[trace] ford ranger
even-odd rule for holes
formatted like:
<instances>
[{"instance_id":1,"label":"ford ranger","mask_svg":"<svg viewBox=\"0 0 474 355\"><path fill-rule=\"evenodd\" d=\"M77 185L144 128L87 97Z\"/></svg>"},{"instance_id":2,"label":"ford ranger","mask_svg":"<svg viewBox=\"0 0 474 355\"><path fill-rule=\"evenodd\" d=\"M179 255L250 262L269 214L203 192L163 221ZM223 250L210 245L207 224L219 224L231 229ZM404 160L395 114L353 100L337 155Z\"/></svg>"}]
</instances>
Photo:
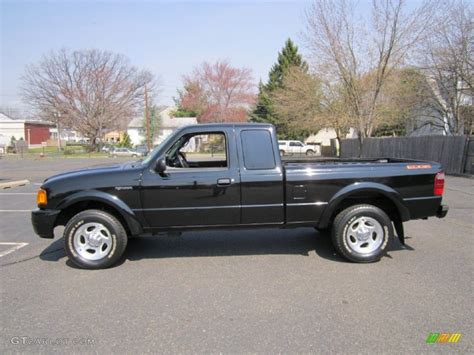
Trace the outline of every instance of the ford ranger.
<instances>
[{"instance_id":1,"label":"ford ranger","mask_svg":"<svg viewBox=\"0 0 474 355\"><path fill-rule=\"evenodd\" d=\"M174 132L150 153L144 160L121 165L87 169L55 175L45 180L37 194L37 208L32 213L32 223L36 234L43 238L54 238L55 226L64 226L64 243L67 256L79 267L93 269L109 267L118 261L124 253L129 237L155 234L161 232L209 229L273 227L280 228L311 227L321 230L330 229L334 248L345 258L354 262L377 262L389 249L395 235L404 243L403 222L413 219L425 219L432 216L445 217L449 208L441 203L444 189L444 174L439 163L386 158L374 159L295 159L282 161L275 129L271 124L207 124L188 126Z\"/></svg>"}]
</instances>

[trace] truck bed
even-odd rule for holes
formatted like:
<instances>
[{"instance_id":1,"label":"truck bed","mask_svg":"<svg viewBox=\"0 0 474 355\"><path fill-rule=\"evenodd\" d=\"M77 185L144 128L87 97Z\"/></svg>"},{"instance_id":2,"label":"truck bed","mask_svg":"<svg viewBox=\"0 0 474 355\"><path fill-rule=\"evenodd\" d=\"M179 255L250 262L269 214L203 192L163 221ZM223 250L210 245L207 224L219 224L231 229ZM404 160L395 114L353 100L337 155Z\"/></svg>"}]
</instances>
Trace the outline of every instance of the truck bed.
<instances>
[{"instance_id":1,"label":"truck bed","mask_svg":"<svg viewBox=\"0 0 474 355\"><path fill-rule=\"evenodd\" d=\"M306 157L304 156L300 157L283 156L281 159L284 166L292 166L312 164L320 165L347 164L379 164L402 163L427 163L427 162L416 160L411 159L389 158L347 158L325 157Z\"/></svg>"},{"instance_id":2,"label":"truck bed","mask_svg":"<svg viewBox=\"0 0 474 355\"><path fill-rule=\"evenodd\" d=\"M354 188L359 192L351 197L355 202L365 200L369 198L377 200L387 196L397 200L400 206L406 207L406 215L403 220L424 218L435 214L441 202L441 196L433 196L434 176L441 171L441 166L437 163L406 159L382 158L353 158L349 159L329 158L283 158L282 162L285 173L285 191L287 223L300 223L312 220L317 215L319 221L323 218L326 208L346 194L350 194Z\"/></svg>"}]
</instances>

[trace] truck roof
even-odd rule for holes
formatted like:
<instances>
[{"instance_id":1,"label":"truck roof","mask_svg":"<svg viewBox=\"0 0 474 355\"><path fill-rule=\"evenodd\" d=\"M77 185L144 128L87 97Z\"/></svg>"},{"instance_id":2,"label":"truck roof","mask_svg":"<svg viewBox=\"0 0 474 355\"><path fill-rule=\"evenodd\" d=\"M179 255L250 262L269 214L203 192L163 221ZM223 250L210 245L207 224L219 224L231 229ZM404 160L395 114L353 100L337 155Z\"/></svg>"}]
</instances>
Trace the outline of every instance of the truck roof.
<instances>
[{"instance_id":1,"label":"truck roof","mask_svg":"<svg viewBox=\"0 0 474 355\"><path fill-rule=\"evenodd\" d=\"M250 128L255 127L268 128L273 127L273 125L268 123L260 123L242 122L244 123L236 122L232 122L228 123L206 123L191 125L189 125L183 126L187 128L193 127L200 128L204 128L208 127L212 129L214 129L218 127L229 127Z\"/></svg>"}]
</instances>

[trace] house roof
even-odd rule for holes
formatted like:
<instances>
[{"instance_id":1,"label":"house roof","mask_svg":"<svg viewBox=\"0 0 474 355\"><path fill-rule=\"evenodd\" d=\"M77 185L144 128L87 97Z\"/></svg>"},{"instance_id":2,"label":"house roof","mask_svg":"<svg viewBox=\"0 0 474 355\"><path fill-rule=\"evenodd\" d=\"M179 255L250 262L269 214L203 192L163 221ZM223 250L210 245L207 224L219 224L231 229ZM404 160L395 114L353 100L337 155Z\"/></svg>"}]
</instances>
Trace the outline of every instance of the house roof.
<instances>
[{"instance_id":1,"label":"house roof","mask_svg":"<svg viewBox=\"0 0 474 355\"><path fill-rule=\"evenodd\" d=\"M158 114L160 117L160 125L159 129L175 129L184 126L188 125L197 124L197 117L172 117L172 112L177 108L172 106L158 106ZM143 128L144 121L143 116L137 116L131 120L127 127L130 128Z\"/></svg>"},{"instance_id":2,"label":"house roof","mask_svg":"<svg viewBox=\"0 0 474 355\"><path fill-rule=\"evenodd\" d=\"M32 119L14 119L2 113L0 113L0 122L8 124L20 123L27 124L43 125L50 126L54 126L55 124L51 122L47 121Z\"/></svg>"},{"instance_id":3,"label":"house roof","mask_svg":"<svg viewBox=\"0 0 474 355\"><path fill-rule=\"evenodd\" d=\"M142 128L143 126L143 117L141 116L137 116L131 120L127 126L129 128Z\"/></svg>"},{"instance_id":4,"label":"house roof","mask_svg":"<svg viewBox=\"0 0 474 355\"><path fill-rule=\"evenodd\" d=\"M6 115L2 113L0 113L0 121L13 121L13 119Z\"/></svg>"},{"instance_id":5,"label":"house roof","mask_svg":"<svg viewBox=\"0 0 474 355\"><path fill-rule=\"evenodd\" d=\"M170 117L164 116L166 117L162 117L161 126L161 128L168 129L173 129L183 127L183 126L197 124L197 118L195 117Z\"/></svg>"}]
</instances>

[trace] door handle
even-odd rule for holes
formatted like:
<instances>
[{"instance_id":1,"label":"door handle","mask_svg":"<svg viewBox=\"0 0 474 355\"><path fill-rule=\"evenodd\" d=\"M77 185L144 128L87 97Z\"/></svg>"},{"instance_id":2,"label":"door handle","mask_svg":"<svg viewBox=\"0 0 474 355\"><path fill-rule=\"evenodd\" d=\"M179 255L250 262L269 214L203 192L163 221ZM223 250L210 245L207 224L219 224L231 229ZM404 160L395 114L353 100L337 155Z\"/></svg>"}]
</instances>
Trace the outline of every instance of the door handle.
<instances>
[{"instance_id":1,"label":"door handle","mask_svg":"<svg viewBox=\"0 0 474 355\"><path fill-rule=\"evenodd\" d=\"M221 178L217 180L217 185L220 186L226 186L231 185L231 181L232 182L230 178Z\"/></svg>"}]
</instances>

